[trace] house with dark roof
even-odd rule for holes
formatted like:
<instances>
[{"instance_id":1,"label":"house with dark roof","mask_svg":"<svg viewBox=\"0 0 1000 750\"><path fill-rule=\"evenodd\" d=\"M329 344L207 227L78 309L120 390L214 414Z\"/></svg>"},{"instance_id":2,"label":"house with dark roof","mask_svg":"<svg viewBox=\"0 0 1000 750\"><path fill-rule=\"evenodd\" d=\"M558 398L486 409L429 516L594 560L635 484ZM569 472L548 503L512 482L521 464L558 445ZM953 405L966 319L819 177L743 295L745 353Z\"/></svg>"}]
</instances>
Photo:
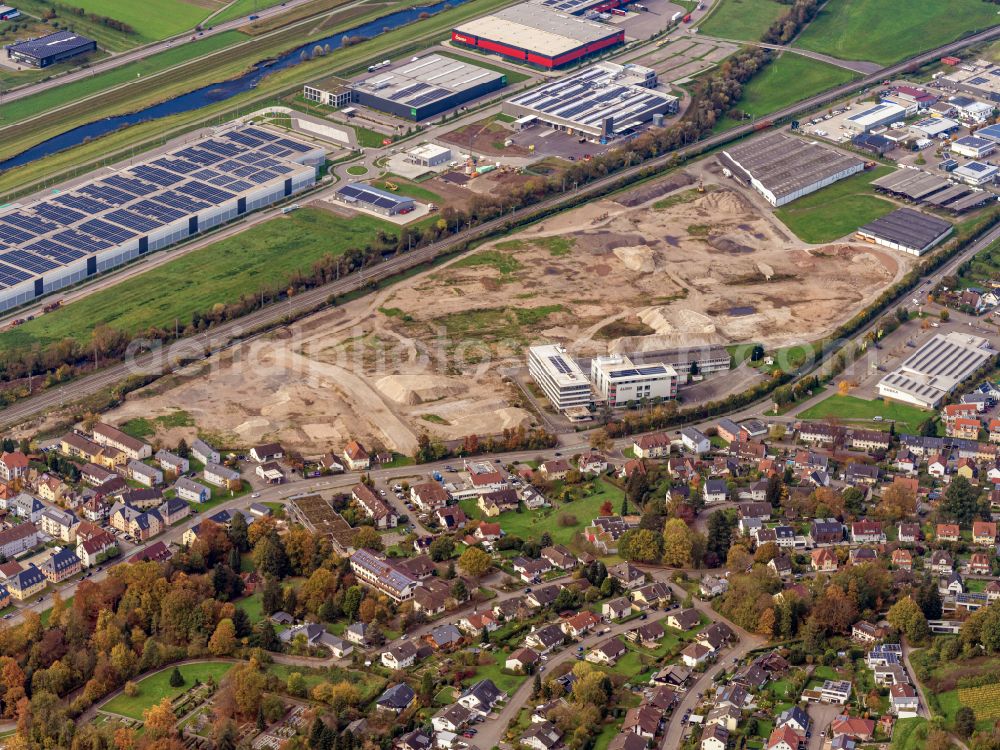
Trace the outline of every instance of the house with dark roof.
<instances>
[{"instance_id":1,"label":"house with dark roof","mask_svg":"<svg viewBox=\"0 0 1000 750\"><path fill-rule=\"evenodd\" d=\"M464 706L475 714L487 717L499 703L506 699L507 695L502 691L489 679L483 679L466 689L458 699L458 703Z\"/></svg>"},{"instance_id":2,"label":"house with dark roof","mask_svg":"<svg viewBox=\"0 0 1000 750\"><path fill-rule=\"evenodd\" d=\"M376 706L377 710L390 713L399 714L406 710L414 701L416 696L415 692L405 683L399 683L386 689L376 701Z\"/></svg>"}]
</instances>

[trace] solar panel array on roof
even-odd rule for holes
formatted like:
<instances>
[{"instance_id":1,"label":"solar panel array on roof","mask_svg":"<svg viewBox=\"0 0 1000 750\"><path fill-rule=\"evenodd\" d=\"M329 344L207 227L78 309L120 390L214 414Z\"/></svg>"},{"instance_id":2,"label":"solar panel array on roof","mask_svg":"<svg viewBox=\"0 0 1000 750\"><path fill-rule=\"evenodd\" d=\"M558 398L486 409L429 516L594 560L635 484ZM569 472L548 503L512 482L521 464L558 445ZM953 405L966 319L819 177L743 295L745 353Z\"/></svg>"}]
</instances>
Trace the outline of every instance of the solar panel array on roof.
<instances>
[{"instance_id":1,"label":"solar panel array on roof","mask_svg":"<svg viewBox=\"0 0 1000 750\"><path fill-rule=\"evenodd\" d=\"M391 210L407 203L412 203L412 199L392 194L364 184L347 184L338 189L338 194L349 200L362 202L379 208Z\"/></svg>"},{"instance_id":2,"label":"solar panel array on roof","mask_svg":"<svg viewBox=\"0 0 1000 750\"><path fill-rule=\"evenodd\" d=\"M232 130L103 176L0 215L0 290L44 273L47 287L50 281L49 273L63 266L135 239L214 206L222 205L251 190L302 169L301 156L317 150L313 146L253 126ZM231 165L240 175L217 170L220 161ZM10 306L10 300L0 298L0 310ZM285 194L283 184L278 195Z\"/></svg>"}]
</instances>

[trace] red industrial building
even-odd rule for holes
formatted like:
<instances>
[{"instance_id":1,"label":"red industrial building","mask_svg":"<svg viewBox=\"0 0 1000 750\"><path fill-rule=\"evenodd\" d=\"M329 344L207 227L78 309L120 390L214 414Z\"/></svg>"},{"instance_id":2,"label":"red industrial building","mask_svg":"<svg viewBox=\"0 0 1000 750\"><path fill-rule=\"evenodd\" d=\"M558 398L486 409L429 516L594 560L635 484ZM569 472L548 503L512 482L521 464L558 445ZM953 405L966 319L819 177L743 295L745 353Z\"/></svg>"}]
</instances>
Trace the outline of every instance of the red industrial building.
<instances>
[{"instance_id":1,"label":"red industrial building","mask_svg":"<svg viewBox=\"0 0 1000 750\"><path fill-rule=\"evenodd\" d=\"M526 12L525 4L501 10L493 14L470 21L452 30L452 41L504 56L510 59L550 69L559 67L624 42L624 31L609 25L576 16L566 15L535 4L530 4L530 12Z\"/></svg>"}]
</instances>

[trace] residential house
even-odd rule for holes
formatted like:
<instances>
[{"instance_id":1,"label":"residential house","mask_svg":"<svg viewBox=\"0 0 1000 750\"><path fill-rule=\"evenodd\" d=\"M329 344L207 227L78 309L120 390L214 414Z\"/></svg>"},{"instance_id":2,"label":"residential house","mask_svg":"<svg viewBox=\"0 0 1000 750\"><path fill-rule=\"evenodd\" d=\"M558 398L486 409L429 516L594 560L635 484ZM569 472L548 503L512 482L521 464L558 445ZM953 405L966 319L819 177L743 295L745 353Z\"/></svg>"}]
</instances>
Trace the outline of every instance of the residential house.
<instances>
[{"instance_id":1,"label":"residential house","mask_svg":"<svg viewBox=\"0 0 1000 750\"><path fill-rule=\"evenodd\" d=\"M47 507L40 514L38 520L38 528L53 539L69 543L75 541L76 531L78 521L72 513L53 507Z\"/></svg>"},{"instance_id":2,"label":"residential house","mask_svg":"<svg viewBox=\"0 0 1000 750\"><path fill-rule=\"evenodd\" d=\"M850 434L849 445L852 449L871 453L888 451L891 444L891 436L886 432L878 430L852 429Z\"/></svg>"},{"instance_id":3,"label":"residential house","mask_svg":"<svg viewBox=\"0 0 1000 750\"><path fill-rule=\"evenodd\" d=\"M642 608L660 607L670 603L672 599L672 594L669 586L662 582L657 581L639 587L634 590L631 595L633 603L638 605Z\"/></svg>"},{"instance_id":4,"label":"residential house","mask_svg":"<svg viewBox=\"0 0 1000 750\"><path fill-rule=\"evenodd\" d=\"M840 428L827 424L815 422L800 424L798 436L799 440L806 443L824 445L832 445L842 438L843 432Z\"/></svg>"},{"instance_id":5,"label":"residential house","mask_svg":"<svg viewBox=\"0 0 1000 750\"><path fill-rule=\"evenodd\" d=\"M808 713L799 706L795 705L782 711L778 716L775 722L775 727L790 727L797 735L804 736L809 729L810 725L810 719Z\"/></svg>"},{"instance_id":6,"label":"residential house","mask_svg":"<svg viewBox=\"0 0 1000 750\"><path fill-rule=\"evenodd\" d=\"M696 640L709 648L714 652L719 650L737 637L729 626L721 622L714 622L698 634Z\"/></svg>"},{"instance_id":7,"label":"residential house","mask_svg":"<svg viewBox=\"0 0 1000 750\"><path fill-rule=\"evenodd\" d=\"M617 554L617 542L624 533L630 529L638 527L638 519L633 520L619 516L599 516L593 520L592 524L583 531L587 541L591 544L603 555Z\"/></svg>"},{"instance_id":8,"label":"residential house","mask_svg":"<svg viewBox=\"0 0 1000 750\"><path fill-rule=\"evenodd\" d=\"M12 559L35 546L38 542L38 530L34 523L28 522L15 525L0 531L0 555L8 559Z\"/></svg>"},{"instance_id":9,"label":"residential house","mask_svg":"<svg viewBox=\"0 0 1000 750\"><path fill-rule=\"evenodd\" d=\"M154 458L162 470L166 473L176 476L189 472L190 468L189 460L163 449L156 452Z\"/></svg>"},{"instance_id":10,"label":"residential house","mask_svg":"<svg viewBox=\"0 0 1000 750\"><path fill-rule=\"evenodd\" d=\"M533 669L540 660L540 655L532 649L527 647L521 647L512 652L506 660L505 665L506 669L519 672L526 673Z\"/></svg>"},{"instance_id":11,"label":"residential house","mask_svg":"<svg viewBox=\"0 0 1000 750\"><path fill-rule=\"evenodd\" d=\"M134 459L129 461L126 468L128 478L133 480L148 487L153 487L163 483L163 472L140 461Z\"/></svg>"},{"instance_id":12,"label":"residential house","mask_svg":"<svg viewBox=\"0 0 1000 750\"><path fill-rule=\"evenodd\" d=\"M700 746L701 750L726 750L729 742L729 730L724 726L718 723L714 723L703 728ZM790 750L797 750L797 748L793 748Z\"/></svg>"},{"instance_id":13,"label":"residential house","mask_svg":"<svg viewBox=\"0 0 1000 750\"><path fill-rule=\"evenodd\" d=\"M618 637L613 637L596 646L586 655L585 659L591 663L602 664L612 666L626 653L627 649Z\"/></svg>"},{"instance_id":14,"label":"residential house","mask_svg":"<svg viewBox=\"0 0 1000 750\"><path fill-rule=\"evenodd\" d=\"M443 508L438 508L435 514L438 523L445 532L455 531L466 526L467 518L463 510L457 506L450 506Z\"/></svg>"},{"instance_id":15,"label":"residential house","mask_svg":"<svg viewBox=\"0 0 1000 750\"><path fill-rule=\"evenodd\" d=\"M645 574L627 562L623 562L608 568L608 575L615 579L625 590L630 590L635 589L641 586L645 583Z\"/></svg>"},{"instance_id":16,"label":"residential house","mask_svg":"<svg viewBox=\"0 0 1000 750\"><path fill-rule=\"evenodd\" d=\"M686 632L692 629L700 623L700 616L697 610L692 608L688 609L676 610L667 616L666 623L669 627Z\"/></svg>"},{"instance_id":17,"label":"residential house","mask_svg":"<svg viewBox=\"0 0 1000 750\"><path fill-rule=\"evenodd\" d=\"M214 448L205 441L197 437L192 443L190 449L190 453L196 460L205 465L212 464L221 464L221 455L219 451Z\"/></svg>"},{"instance_id":18,"label":"residential house","mask_svg":"<svg viewBox=\"0 0 1000 750\"><path fill-rule=\"evenodd\" d=\"M111 556L117 552L117 543L115 537L103 529L100 533L84 539L78 539L75 550L83 568L90 568L99 563L106 557Z\"/></svg>"},{"instance_id":19,"label":"residential house","mask_svg":"<svg viewBox=\"0 0 1000 750\"><path fill-rule=\"evenodd\" d=\"M810 527L809 540L811 546L819 546L839 544L844 541L844 528L843 524L835 519L818 519L813 521Z\"/></svg>"},{"instance_id":20,"label":"residential house","mask_svg":"<svg viewBox=\"0 0 1000 750\"><path fill-rule=\"evenodd\" d=\"M11 482L22 477L27 473L29 462L27 456L19 450L11 452L4 451L0 456L0 479L6 482Z\"/></svg>"},{"instance_id":21,"label":"residential house","mask_svg":"<svg viewBox=\"0 0 1000 750\"><path fill-rule=\"evenodd\" d=\"M432 512L440 508L445 507L450 499L448 491L439 483L434 481L411 485L410 494L411 501L420 509L425 512Z\"/></svg>"},{"instance_id":22,"label":"residential house","mask_svg":"<svg viewBox=\"0 0 1000 750\"><path fill-rule=\"evenodd\" d=\"M534 588L526 598L526 603L533 608L541 608L549 606L553 604L558 596L560 586L553 584L551 585L538 587Z\"/></svg>"},{"instance_id":23,"label":"residential house","mask_svg":"<svg viewBox=\"0 0 1000 750\"><path fill-rule=\"evenodd\" d=\"M861 619L852 626L852 639L860 643L868 643L873 644L885 638L886 632L884 628L872 624Z\"/></svg>"},{"instance_id":24,"label":"residential house","mask_svg":"<svg viewBox=\"0 0 1000 750\"><path fill-rule=\"evenodd\" d=\"M124 453L129 460L138 461L152 456L152 449L150 445L121 431L113 426L102 423L97 423L92 430L93 441L99 445L116 449Z\"/></svg>"},{"instance_id":25,"label":"residential house","mask_svg":"<svg viewBox=\"0 0 1000 750\"><path fill-rule=\"evenodd\" d=\"M385 594L398 604L413 598L415 589L419 587L419 581L388 561L367 550L358 550L351 555L350 562L352 570L361 583Z\"/></svg>"},{"instance_id":26,"label":"residential house","mask_svg":"<svg viewBox=\"0 0 1000 750\"><path fill-rule=\"evenodd\" d=\"M776 727L770 734L766 744L766 750L799 750L799 747L801 739L791 727L786 726Z\"/></svg>"},{"instance_id":27,"label":"residential house","mask_svg":"<svg viewBox=\"0 0 1000 750\"><path fill-rule=\"evenodd\" d=\"M489 679L484 679L477 682L465 690L459 698L457 702L476 714L484 717L488 716L499 703L506 699L506 694L502 691Z\"/></svg>"},{"instance_id":28,"label":"residential house","mask_svg":"<svg viewBox=\"0 0 1000 750\"><path fill-rule=\"evenodd\" d=\"M849 484L856 487L860 485L869 486L873 486L877 484L880 476L878 467L873 465L857 463L848 464L845 474L845 481Z\"/></svg>"},{"instance_id":29,"label":"residential house","mask_svg":"<svg viewBox=\"0 0 1000 750\"><path fill-rule=\"evenodd\" d=\"M11 596L18 601L24 601L44 590L48 582L46 575L31 562L27 567L6 580L5 585Z\"/></svg>"},{"instance_id":30,"label":"residential house","mask_svg":"<svg viewBox=\"0 0 1000 750\"><path fill-rule=\"evenodd\" d=\"M376 709L383 712L399 714L406 710L414 701L416 697L415 692L405 683L399 683L386 689L376 701Z\"/></svg>"},{"instance_id":31,"label":"residential house","mask_svg":"<svg viewBox=\"0 0 1000 750\"><path fill-rule=\"evenodd\" d=\"M972 537L975 544L992 546L996 543L997 529L997 523L990 521L974 521L972 525Z\"/></svg>"},{"instance_id":32,"label":"residential house","mask_svg":"<svg viewBox=\"0 0 1000 750\"><path fill-rule=\"evenodd\" d=\"M565 570L571 570L575 568L579 562L576 556L567 548L563 545L557 544L542 549L540 554L542 558L548 561L553 567Z\"/></svg>"},{"instance_id":33,"label":"residential house","mask_svg":"<svg viewBox=\"0 0 1000 750\"><path fill-rule=\"evenodd\" d=\"M458 623L458 627L464 632L474 637L479 635L485 630L489 632L494 632L500 627L500 623L490 610L482 613L474 613L463 617Z\"/></svg>"},{"instance_id":34,"label":"residential house","mask_svg":"<svg viewBox=\"0 0 1000 750\"><path fill-rule=\"evenodd\" d=\"M563 644L565 639L565 635L559 625L553 624L549 624L536 629L529 633L525 640L526 644L541 654L546 654L554 648Z\"/></svg>"},{"instance_id":35,"label":"residential house","mask_svg":"<svg viewBox=\"0 0 1000 750\"><path fill-rule=\"evenodd\" d=\"M608 470L609 466L607 459L602 454L595 452L590 452L582 456L579 460L578 466L580 473L590 475L601 474Z\"/></svg>"},{"instance_id":36,"label":"residential house","mask_svg":"<svg viewBox=\"0 0 1000 750\"><path fill-rule=\"evenodd\" d=\"M851 524L851 541L856 544L871 543L879 544L885 543L886 539L881 522L872 520L861 520Z\"/></svg>"},{"instance_id":37,"label":"residential house","mask_svg":"<svg viewBox=\"0 0 1000 750\"><path fill-rule=\"evenodd\" d=\"M563 621L561 626L564 633L574 638L581 638L601 621L592 611L584 610Z\"/></svg>"},{"instance_id":38,"label":"residential house","mask_svg":"<svg viewBox=\"0 0 1000 750\"><path fill-rule=\"evenodd\" d=\"M767 567L778 576L783 578L791 576L793 572L791 559L786 555L779 555L768 562Z\"/></svg>"},{"instance_id":39,"label":"residential house","mask_svg":"<svg viewBox=\"0 0 1000 750\"><path fill-rule=\"evenodd\" d=\"M473 717L473 713L463 705L456 703L442 710L439 714L432 718L432 726L436 732L450 732L454 733L459 731L469 723Z\"/></svg>"},{"instance_id":40,"label":"residential house","mask_svg":"<svg viewBox=\"0 0 1000 750\"><path fill-rule=\"evenodd\" d=\"M712 651L708 648L700 643L695 642L690 644L681 651L681 655L683 663L692 668L696 667L704 662L712 655Z\"/></svg>"},{"instance_id":41,"label":"residential house","mask_svg":"<svg viewBox=\"0 0 1000 750\"><path fill-rule=\"evenodd\" d=\"M890 687L890 709L893 714L900 718L911 718L917 716L920 708L918 695L914 687L908 684L895 684Z\"/></svg>"},{"instance_id":42,"label":"residential house","mask_svg":"<svg viewBox=\"0 0 1000 750\"><path fill-rule=\"evenodd\" d=\"M728 497L728 487L725 481L720 479L707 479L704 486L703 498L706 505L725 502Z\"/></svg>"},{"instance_id":43,"label":"residential house","mask_svg":"<svg viewBox=\"0 0 1000 750\"><path fill-rule=\"evenodd\" d=\"M213 485L233 491L238 491L242 485L241 476L239 472L235 470L218 463L207 463L204 468L203 475L204 480Z\"/></svg>"},{"instance_id":44,"label":"residential house","mask_svg":"<svg viewBox=\"0 0 1000 750\"><path fill-rule=\"evenodd\" d=\"M825 548L814 549L811 555L811 566L814 571L821 572L835 572L838 568L838 559L836 553L829 548Z\"/></svg>"},{"instance_id":45,"label":"residential house","mask_svg":"<svg viewBox=\"0 0 1000 750\"><path fill-rule=\"evenodd\" d=\"M273 461L277 461L283 458L285 454L281 445L277 443L268 443L254 446L249 450L249 455L252 460L259 464Z\"/></svg>"},{"instance_id":46,"label":"residential house","mask_svg":"<svg viewBox=\"0 0 1000 750\"><path fill-rule=\"evenodd\" d=\"M279 464L275 461L266 461L257 465L254 470L255 474L267 483L272 485L281 484L285 481L285 477L284 472Z\"/></svg>"},{"instance_id":47,"label":"residential house","mask_svg":"<svg viewBox=\"0 0 1000 750\"><path fill-rule=\"evenodd\" d=\"M956 542L960 540L961 536L960 528L958 524L949 524L939 523L936 527L936 537L938 541L947 542Z\"/></svg>"},{"instance_id":48,"label":"residential house","mask_svg":"<svg viewBox=\"0 0 1000 750\"><path fill-rule=\"evenodd\" d=\"M189 502L202 503L208 502L212 496L212 491L206 486L188 477L183 476L178 478L174 485L174 489L178 498Z\"/></svg>"},{"instance_id":49,"label":"residential house","mask_svg":"<svg viewBox=\"0 0 1000 750\"><path fill-rule=\"evenodd\" d=\"M165 500L157 509L162 519L165 526L170 526L188 517L191 513L191 506L183 499L178 497Z\"/></svg>"},{"instance_id":50,"label":"residential house","mask_svg":"<svg viewBox=\"0 0 1000 750\"><path fill-rule=\"evenodd\" d=\"M522 557L517 557L511 560L511 565L514 571L517 572L525 583L536 583L541 581L542 576L551 571L551 565L547 560L541 559L530 559Z\"/></svg>"},{"instance_id":51,"label":"residential house","mask_svg":"<svg viewBox=\"0 0 1000 750\"><path fill-rule=\"evenodd\" d=\"M736 730L742 717L741 711L733 706L727 704L725 705L717 705L712 708L706 716L704 722L705 727L716 725L721 726L732 732Z\"/></svg>"},{"instance_id":52,"label":"residential house","mask_svg":"<svg viewBox=\"0 0 1000 750\"><path fill-rule=\"evenodd\" d=\"M968 565L968 573L975 575L990 575L992 571L991 556L982 552L976 552L971 555Z\"/></svg>"},{"instance_id":53,"label":"residential house","mask_svg":"<svg viewBox=\"0 0 1000 750\"><path fill-rule=\"evenodd\" d=\"M647 648L654 649L659 645L659 641L663 638L666 633L662 623L659 620L642 624L638 627L631 630L626 634L626 638Z\"/></svg>"},{"instance_id":54,"label":"residential house","mask_svg":"<svg viewBox=\"0 0 1000 750\"><path fill-rule=\"evenodd\" d=\"M436 627L424 638L434 649L439 651L450 650L459 646L463 643L464 637L455 625L447 623Z\"/></svg>"},{"instance_id":55,"label":"residential house","mask_svg":"<svg viewBox=\"0 0 1000 750\"><path fill-rule=\"evenodd\" d=\"M409 668L415 663L417 655L417 648L412 641L407 640L396 643L386 650L381 653L380 659L383 665L394 670L399 670Z\"/></svg>"},{"instance_id":56,"label":"residential house","mask_svg":"<svg viewBox=\"0 0 1000 750\"><path fill-rule=\"evenodd\" d=\"M51 555L41 566L41 570L46 579L52 583L58 583L80 572L81 568L81 560L70 547L55 547Z\"/></svg>"},{"instance_id":57,"label":"residential house","mask_svg":"<svg viewBox=\"0 0 1000 750\"><path fill-rule=\"evenodd\" d=\"M45 473L40 476L37 483L37 491L39 496L44 500L51 503L57 503L62 504L65 498L72 493L72 488L58 477Z\"/></svg>"},{"instance_id":58,"label":"residential house","mask_svg":"<svg viewBox=\"0 0 1000 750\"><path fill-rule=\"evenodd\" d=\"M910 571L913 569L913 558L910 551L902 548L898 548L893 551L891 559L893 566L901 570Z\"/></svg>"},{"instance_id":59,"label":"residential house","mask_svg":"<svg viewBox=\"0 0 1000 750\"><path fill-rule=\"evenodd\" d=\"M982 426L979 418L969 417L963 417L954 420L948 427L947 434L952 437L969 440L976 440Z\"/></svg>"},{"instance_id":60,"label":"residential house","mask_svg":"<svg viewBox=\"0 0 1000 750\"><path fill-rule=\"evenodd\" d=\"M398 516L392 508L376 494L374 490L365 484L358 484L352 490L351 497L362 510L368 518L372 519L376 528L394 528L398 521Z\"/></svg>"},{"instance_id":61,"label":"residential house","mask_svg":"<svg viewBox=\"0 0 1000 750\"><path fill-rule=\"evenodd\" d=\"M644 704L627 710L622 726L620 731L633 733L650 740L656 735L660 728L663 713L650 706Z\"/></svg>"},{"instance_id":62,"label":"residential house","mask_svg":"<svg viewBox=\"0 0 1000 750\"><path fill-rule=\"evenodd\" d=\"M921 536L920 527L919 523L910 523L902 522L898 524L897 535L898 541L902 543L915 543L920 540Z\"/></svg>"},{"instance_id":63,"label":"residential house","mask_svg":"<svg viewBox=\"0 0 1000 750\"><path fill-rule=\"evenodd\" d=\"M636 458L641 459L664 458L670 455L672 443L669 437L666 433L657 433L639 436L633 443L633 454Z\"/></svg>"},{"instance_id":64,"label":"residential house","mask_svg":"<svg viewBox=\"0 0 1000 750\"><path fill-rule=\"evenodd\" d=\"M485 493L479 496L477 503L478 506L487 517L495 517L504 512L513 511L517 511L520 502L516 491L510 487Z\"/></svg>"},{"instance_id":65,"label":"residential house","mask_svg":"<svg viewBox=\"0 0 1000 750\"><path fill-rule=\"evenodd\" d=\"M548 721L536 723L532 723L526 731L520 736L520 744L525 746L534 750L552 750L561 744L562 732L555 725Z\"/></svg>"},{"instance_id":66,"label":"residential house","mask_svg":"<svg viewBox=\"0 0 1000 750\"><path fill-rule=\"evenodd\" d=\"M873 738L875 731L875 721L870 719L842 715L834 718L830 724L830 734L833 738L839 735L846 735L860 741L867 742Z\"/></svg>"},{"instance_id":67,"label":"residential house","mask_svg":"<svg viewBox=\"0 0 1000 750\"><path fill-rule=\"evenodd\" d=\"M942 575L950 574L954 565L951 553L945 550L936 550L931 553L929 566L932 572Z\"/></svg>"},{"instance_id":68,"label":"residential house","mask_svg":"<svg viewBox=\"0 0 1000 750\"><path fill-rule=\"evenodd\" d=\"M363 471L369 469L371 461L369 454L365 448L356 440L351 440L347 444L342 455L346 463L348 469L352 471Z\"/></svg>"},{"instance_id":69,"label":"residential house","mask_svg":"<svg viewBox=\"0 0 1000 750\"><path fill-rule=\"evenodd\" d=\"M718 576L705 575L700 579L699 590L702 596L707 599L722 595L728 591L729 585L728 579Z\"/></svg>"},{"instance_id":70,"label":"residential house","mask_svg":"<svg viewBox=\"0 0 1000 750\"><path fill-rule=\"evenodd\" d=\"M609 620L620 619L629 615L632 613L632 604L628 599L623 597L606 602L602 606L602 616Z\"/></svg>"},{"instance_id":71,"label":"residential house","mask_svg":"<svg viewBox=\"0 0 1000 750\"><path fill-rule=\"evenodd\" d=\"M681 438L682 444L687 451L700 455L707 453L711 450L711 443L710 439L697 429L692 427L687 427L681 430Z\"/></svg>"},{"instance_id":72,"label":"residential house","mask_svg":"<svg viewBox=\"0 0 1000 750\"><path fill-rule=\"evenodd\" d=\"M542 463L539 467L539 472L549 481L556 481L564 479L571 468L568 462L564 459L554 459Z\"/></svg>"}]
</instances>

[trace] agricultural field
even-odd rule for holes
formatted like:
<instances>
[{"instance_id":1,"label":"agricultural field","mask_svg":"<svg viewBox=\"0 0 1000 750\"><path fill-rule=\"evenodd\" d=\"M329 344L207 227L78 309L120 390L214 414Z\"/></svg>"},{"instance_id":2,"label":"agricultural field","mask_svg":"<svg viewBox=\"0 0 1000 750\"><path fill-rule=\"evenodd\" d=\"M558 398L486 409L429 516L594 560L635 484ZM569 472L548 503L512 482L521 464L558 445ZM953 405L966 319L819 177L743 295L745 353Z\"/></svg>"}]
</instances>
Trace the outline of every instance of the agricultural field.
<instances>
[{"instance_id":1,"label":"agricultural field","mask_svg":"<svg viewBox=\"0 0 1000 750\"><path fill-rule=\"evenodd\" d=\"M115 19L132 27L140 41L154 41L166 38L192 29L213 11L224 6L224 0L144 0L140 2L123 2L119 0L73 0L72 5L89 13Z\"/></svg>"},{"instance_id":2,"label":"agricultural field","mask_svg":"<svg viewBox=\"0 0 1000 750\"><path fill-rule=\"evenodd\" d=\"M806 420L817 420L833 418L852 423L869 422L876 416L882 416L885 422L895 421L897 431L918 434L920 424L933 415L931 413L910 405L893 402L884 402L880 400L865 400L852 396L835 394L797 415ZM874 426L880 423L874 422L869 426Z\"/></svg>"},{"instance_id":3,"label":"agricultural field","mask_svg":"<svg viewBox=\"0 0 1000 750\"><path fill-rule=\"evenodd\" d=\"M42 345L67 338L83 342L88 340L94 327L103 323L132 333L153 326L173 326L176 317L186 326L194 311L209 311L214 304L235 301L244 293L255 294L264 283L275 283L274 268L287 277L296 271L308 270L314 261L327 254L339 255L352 247L363 246L377 230L391 228L386 222L366 216L356 216L348 220L320 210L305 209L265 222L237 235L192 251L172 261L79 300L0 335L0 348Z\"/></svg>"},{"instance_id":4,"label":"agricultural field","mask_svg":"<svg viewBox=\"0 0 1000 750\"><path fill-rule=\"evenodd\" d=\"M914 3L903 0L831 0L795 41L796 46L848 60L866 60L888 65L995 24L997 8L993 4L976 0L924 0Z\"/></svg>"},{"instance_id":5,"label":"agricultural field","mask_svg":"<svg viewBox=\"0 0 1000 750\"><path fill-rule=\"evenodd\" d=\"M974 256L967 270L958 277L958 288L966 288L971 286L988 287L991 282L1000 278L1000 242L992 244Z\"/></svg>"},{"instance_id":6,"label":"agricultural field","mask_svg":"<svg viewBox=\"0 0 1000 750\"><path fill-rule=\"evenodd\" d=\"M880 166L845 179L775 209L775 216L802 240L812 244L831 242L852 233L859 227L896 210L896 205L875 195L870 183L874 180L891 172L892 167Z\"/></svg>"},{"instance_id":7,"label":"agricultural field","mask_svg":"<svg viewBox=\"0 0 1000 750\"><path fill-rule=\"evenodd\" d=\"M788 12L789 6L774 0L719 0L717 7L711 13L708 18L699 24L699 32L714 37L725 39L756 41L761 38L773 22Z\"/></svg>"},{"instance_id":8,"label":"agricultural field","mask_svg":"<svg viewBox=\"0 0 1000 750\"><path fill-rule=\"evenodd\" d=\"M179 668L185 682L183 686L175 688L169 685L169 679L174 667L168 667L137 682L139 693L131 698L121 693L102 707L103 710L135 719L141 720L145 710L165 697L171 700L192 687L196 679L203 683L211 677L218 682L233 666L232 662L210 662L212 661L184 665Z\"/></svg>"},{"instance_id":9,"label":"agricultural field","mask_svg":"<svg viewBox=\"0 0 1000 750\"><path fill-rule=\"evenodd\" d=\"M974 710L977 720L994 720L1000 718L1000 684L993 684L983 686L958 689L958 699L961 705L970 707Z\"/></svg>"},{"instance_id":10,"label":"agricultural field","mask_svg":"<svg viewBox=\"0 0 1000 750\"><path fill-rule=\"evenodd\" d=\"M233 0L221 10L212 15L208 21L212 24L219 24L267 9L279 4L284 0Z\"/></svg>"},{"instance_id":11,"label":"agricultural field","mask_svg":"<svg viewBox=\"0 0 1000 750\"><path fill-rule=\"evenodd\" d=\"M759 117L795 103L815 94L851 81L855 76L851 71L797 54L786 52L772 62L760 73L754 77L744 86L742 96L736 108L753 117Z\"/></svg>"}]
</instances>

